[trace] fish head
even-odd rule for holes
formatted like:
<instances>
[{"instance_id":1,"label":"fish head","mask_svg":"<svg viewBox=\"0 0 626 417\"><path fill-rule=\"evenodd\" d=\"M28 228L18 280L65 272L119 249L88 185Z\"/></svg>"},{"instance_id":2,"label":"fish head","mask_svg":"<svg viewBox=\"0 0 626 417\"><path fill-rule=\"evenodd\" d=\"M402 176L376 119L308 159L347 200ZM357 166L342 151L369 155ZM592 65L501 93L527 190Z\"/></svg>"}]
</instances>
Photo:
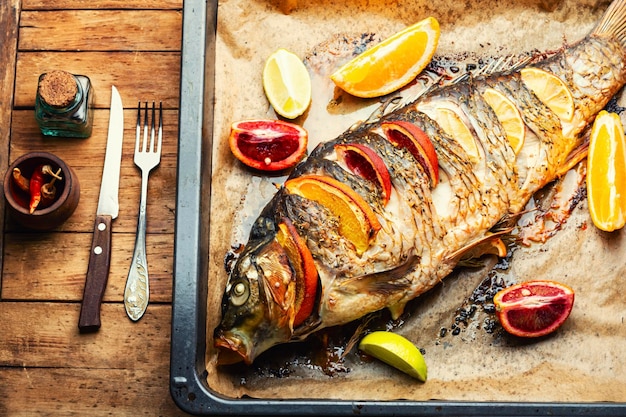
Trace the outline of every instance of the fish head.
<instances>
[{"instance_id":1,"label":"fish head","mask_svg":"<svg viewBox=\"0 0 626 417\"><path fill-rule=\"evenodd\" d=\"M229 278L222 301L222 315L221 322L214 332L215 346L220 350L218 362L222 363L235 362L235 358L251 364L258 355L273 346L290 341L293 334L293 322L295 314L295 283L294 270L291 265L286 252L273 236L255 245L248 245L235 264Z\"/></svg>"}]
</instances>

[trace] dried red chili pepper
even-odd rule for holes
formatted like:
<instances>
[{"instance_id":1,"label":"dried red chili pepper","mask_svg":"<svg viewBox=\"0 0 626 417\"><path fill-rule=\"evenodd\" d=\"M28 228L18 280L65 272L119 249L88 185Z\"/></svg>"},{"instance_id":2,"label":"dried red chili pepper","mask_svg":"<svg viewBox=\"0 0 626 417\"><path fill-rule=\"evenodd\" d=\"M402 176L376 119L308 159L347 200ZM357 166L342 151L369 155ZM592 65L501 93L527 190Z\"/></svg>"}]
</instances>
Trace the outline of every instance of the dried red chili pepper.
<instances>
[{"instance_id":1,"label":"dried red chili pepper","mask_svg":"<svg viewBox=\"0 0 626 417\"><path fill-rule=\"evenodd\" d=\"M20 189L24 191L29 192L29 179L25 177L21 174L21 170L17 167L15 167L12 174L14 182Z\"/></svg>"},{"instance_id":2,"label":"dried red chili pepper","mask_svg":"<svg viewBox=\"0 0 626 417\"><path fill-rule=\"evenodd\" d=\"M54 173L50 165L41 165L36 168L31 177L29 185L30 198L30 202L29 209L31 214L34 212L41 202L42 198L42 188L45 184L45 175L50 175L57 179L62 179L58 175ZM52 185L53 187L53 181L51 181Z\"/></svg>"},{"instance_id":3,"label":"dried red chili pepper","mask_svg":"<svg viewBox=\"0 0 626 417\"><path fill-rule=\"evenodd\" d=\"M41 200L41 188L45 181L43 170L43 165L39 165L35 170L32 175L30 179L29 187L30 197L30 202L29 209L31 214L35 211L39 204Z\"/></svg>"}]
</instances>

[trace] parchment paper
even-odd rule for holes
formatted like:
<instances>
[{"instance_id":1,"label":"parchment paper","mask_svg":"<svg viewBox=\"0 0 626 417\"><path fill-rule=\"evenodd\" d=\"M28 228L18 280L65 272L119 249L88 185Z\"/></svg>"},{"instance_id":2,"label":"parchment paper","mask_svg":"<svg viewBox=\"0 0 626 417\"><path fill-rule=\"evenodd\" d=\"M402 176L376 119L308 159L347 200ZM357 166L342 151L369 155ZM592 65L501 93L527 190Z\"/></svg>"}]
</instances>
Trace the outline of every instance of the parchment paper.
<instances>
[{"instance_id":1,"label":"parchment paper","mask_svg":"<svg viewBox=\"0 0 626 417\"><path fill-rule=\"evenodd\" d=\"M428 382L421 383L377 361L363 361L354 353L343 369L328 375L315 366L299 366L284 375L257 369L248 373L216 367L212 333L220 318L220 303L225 282L224 257L233 244L246 242L249 225L284 178L260 176L242 167L230 153L227 140L230 123L241 119L275 117L263 93L261 74L265 59L277 48L286 48L303 57L310 56L315 48L339 34L371 33L383 38L432 14L441 24L441 37L437 54L442 56L473 52L483 55L503 55L535 50L546 51L580 39L588 32L607 6L608 1L486 0L382 1L370 0L302 0L290 14L283 13L279 0L220 0L218 12L215 107L210 232L210 257L207 335L208 382L211 388L228 397L342 399L375 400L398 399L426 400L431 399L486 401L626 401L626 368L622 355L626 330L624 319L626 296L622 286L626 272L624 232L603 233L592 225L584 198L558 232L545 243L518 248L511 258L509 268L499 278L512 282L533 279L553 279L570 285L576 292L574 310L566 323L553 336L522 342L499 331L487 331L486 326L494 320L493 314L479 309L453 333L455 321L477 287L489 274L495 260L478 269L459 270L414 303L411 316L393 330L404 335L423 349L429 372ZM314 98L309 112L298 120L311 134L310 151L318 141L330 140L370 112L376 101L353 103L348 111L332 112L329 105L333 92L326 82L314 78Z\"/></svg>"}]
</instances>

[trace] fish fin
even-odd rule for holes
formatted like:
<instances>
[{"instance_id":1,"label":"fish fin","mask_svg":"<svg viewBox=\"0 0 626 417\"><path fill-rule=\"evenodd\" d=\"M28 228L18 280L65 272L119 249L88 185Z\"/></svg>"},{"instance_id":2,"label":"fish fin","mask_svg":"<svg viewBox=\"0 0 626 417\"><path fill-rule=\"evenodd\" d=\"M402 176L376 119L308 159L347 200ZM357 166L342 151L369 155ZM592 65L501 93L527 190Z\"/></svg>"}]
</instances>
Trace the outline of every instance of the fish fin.
<instances>
[{"instance_id":1,"label":"fish fin","mask_svg":"<svg viewBox=\"0 0 626 417\"><path fill-rule=\"evenodd\" d=\"M314 331L321 325L322 321L320 317L316 315L315 317L310 317L303 323L299 326L293 329L293 332L291 340L294 341L298 341L303 340Z\"/></svg>"},{"instance_id":2,"label":"fish fin","mask_svg":"<svg viewBox=\"0 0 626 417\"><path fill-rule=\"evenodd\" d=\"M384 98L379 107L378 107L363 121L359 121L352 125L349 129L350 131L354 131L358 130L367 125L371 125L381 120L385 115L393 112L403 107L406 104L401 95L389 96L391 97Z\"/></svg>"},{"instance_id":3,"label":"fish fin","mask_svg":"<svg viewBox=\"0 0 626 417\"><path fill-rule=\"evenodd\" d=\"M473 75L476 76L489 76L498 73L509 72L513 72L523 67L535 59L534 54L524 54L522 55L510 55L497 58L494 59L485 66L478 69Z\"/></svg>"},{"instance_id":4,"label":"fish fin","mask_svg":"<svg viewBox=\"0 0 626 417\"><path fill-rule=\"evenodd\" d=\"M373 113L369 120L374 120L374 114L382 113L384 115L401 108L440 88L466 81L470 78L481 77L487 77L491 75L516 71L529 63L545 57L545 52L542 56L534 51L518 54L512 54L500 57L495 57L469 54L466 59L456 60L451 60L447 57L435 56L429 65L417 76L414 85L403 91L403 95L397 95L383 104L384 109Z\"/></svg>"},{"instance_id":5,"label":"fish fin","mask_svg":"<svg viewBox=\"0 0 626 417\"><path fill-rule=\"evenodd\" d=\"M616 0L611 3L598 23L592 32L595 35L608 35L615 38L626 48L626 0Z\"/></svg>"},{"instance_id":6,"label":"fish fin","mask_svg":"<svg viewBox=\"0 0 626 417\"><path fill-rule=\"evenodd\" d=\"M495 232L491 232L484 236L470 243L464 247L454 252L445 258L447 262L453 265L473 267L480 266L475 260L484 255L495 255L499 257L505 257L507 254L507 246L502 238L509 234L512 229L506 229Z\"/></svg>"},{"instance_id":7,"label":"fish fin","mask_svg":"<svg viewBox=\"0 0 626 417\"><path fill-rule=\"evenodd\" d=\"M388 270L360 276L347 278L341 281L340 287L344 291L354 293L391 293L403 288L410 286L410 280L406 277L415 267L420 258L412 252L402 264L394 268Z\"/></svg>"}]
</instances>

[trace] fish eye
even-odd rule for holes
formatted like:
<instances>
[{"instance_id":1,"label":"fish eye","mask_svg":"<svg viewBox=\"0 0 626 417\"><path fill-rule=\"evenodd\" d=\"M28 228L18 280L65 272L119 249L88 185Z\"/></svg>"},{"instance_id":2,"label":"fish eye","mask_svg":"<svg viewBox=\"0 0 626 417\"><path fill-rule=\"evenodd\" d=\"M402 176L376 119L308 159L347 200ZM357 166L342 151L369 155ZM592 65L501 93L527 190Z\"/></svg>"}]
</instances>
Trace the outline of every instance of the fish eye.
<instances>
[{"instance_id":1,"label":"fish eye","mask_svg":"<svg viewBox=\"0 0 626 417\"><path fill-rule=\"evenodd\" d=\"M245 282L238 282L232 286L231 294L230 295L231 303L235 306L240 306L246 302L249 296L249 289Z\"/></svg>"}]
</instances>

